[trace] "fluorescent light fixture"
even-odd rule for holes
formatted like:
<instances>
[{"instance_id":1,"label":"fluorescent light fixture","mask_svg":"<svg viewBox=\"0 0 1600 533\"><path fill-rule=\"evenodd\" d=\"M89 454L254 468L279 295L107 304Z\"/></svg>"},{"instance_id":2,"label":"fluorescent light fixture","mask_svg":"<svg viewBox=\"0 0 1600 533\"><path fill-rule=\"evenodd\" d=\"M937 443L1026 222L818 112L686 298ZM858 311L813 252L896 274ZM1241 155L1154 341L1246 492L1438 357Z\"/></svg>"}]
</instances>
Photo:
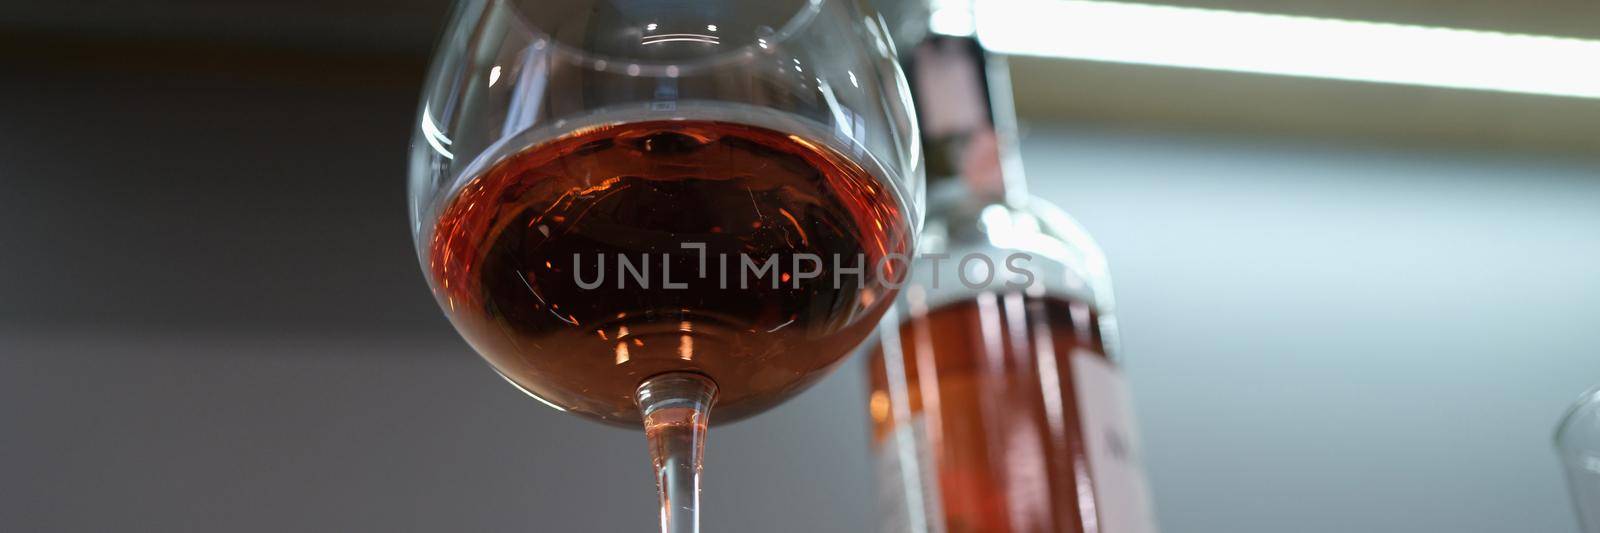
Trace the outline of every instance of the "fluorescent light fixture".
<instances>
[{"instance_id":1,"label":"fluorescent light fixture","mask_svg":"<svg viewBox=\"0 0 1600 533\"><path fill-rule=\"evenodd\" d=\"M977 2L976 33L987 48L1001 53L1297 76L1593 98L1600 98L1600 41L1541 36L1115 2L1076 0L990 0Z\"/></svg>"}]
</instances>

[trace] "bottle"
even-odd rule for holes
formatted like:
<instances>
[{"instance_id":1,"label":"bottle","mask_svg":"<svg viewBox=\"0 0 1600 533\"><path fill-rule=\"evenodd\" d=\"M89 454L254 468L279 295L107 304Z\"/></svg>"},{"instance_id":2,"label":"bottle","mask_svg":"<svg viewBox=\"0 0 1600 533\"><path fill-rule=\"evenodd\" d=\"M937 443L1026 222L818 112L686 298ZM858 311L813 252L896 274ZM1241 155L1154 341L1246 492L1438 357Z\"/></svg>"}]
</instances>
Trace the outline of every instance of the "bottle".
<instances>
[{"instance_id":1,"label":"bottle","mask_svg":"<svg viewBox=\"0 0 1600 533\"><path fill-rule=\"evenodd\" d=\"M1585 392L1569 410L1557 427L1554 442L1565 472L1581 530L1585 533L1600 533L1600 385Z\"/></svg>"},{"instance_id":2,"label":"bottle","mask_svg":"<svg viewBox=\"0 0 1600 533\"><path fill-rule=\"evenodd\" d=\"M917 106L929 177L928 216L922 236L922 251L896 304L885 317L875 343L869 343L870 409L880 497L880 531L887 533L1154 533L1154 524L1126 387L1118 362L1112 296L1102 254L1085 231L1058 209L1026 193L1018 157L1004 58L988 56L971 36L925 32L902 21L897 36L912 43L902 47L902 60Z\"/></svg>"}]
</instances>

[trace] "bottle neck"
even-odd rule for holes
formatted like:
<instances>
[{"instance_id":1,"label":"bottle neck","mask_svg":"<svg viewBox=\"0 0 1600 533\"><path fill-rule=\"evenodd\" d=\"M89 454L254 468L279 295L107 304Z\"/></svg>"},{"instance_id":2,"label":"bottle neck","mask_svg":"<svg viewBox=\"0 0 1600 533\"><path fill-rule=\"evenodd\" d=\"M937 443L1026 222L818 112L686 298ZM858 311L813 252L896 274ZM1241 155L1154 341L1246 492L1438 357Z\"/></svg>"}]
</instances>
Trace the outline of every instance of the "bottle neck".
<instances>
[{"instance_id":1,"label":"bottle neck","mask_svg":"<svg viewBox=\"0 0 1600 533\"><path fill-rule=\"evenodd\" d=\"M902 65L910 82L920 125L930 190L953 187L952 183L961 183L960 188L979 201L1022 205L1027 195L1020 157L1016 148L1018 142L1007 63L1002 56L988 54L973 37L928 33L902 54Z\"/></svg>"}]
</instances>

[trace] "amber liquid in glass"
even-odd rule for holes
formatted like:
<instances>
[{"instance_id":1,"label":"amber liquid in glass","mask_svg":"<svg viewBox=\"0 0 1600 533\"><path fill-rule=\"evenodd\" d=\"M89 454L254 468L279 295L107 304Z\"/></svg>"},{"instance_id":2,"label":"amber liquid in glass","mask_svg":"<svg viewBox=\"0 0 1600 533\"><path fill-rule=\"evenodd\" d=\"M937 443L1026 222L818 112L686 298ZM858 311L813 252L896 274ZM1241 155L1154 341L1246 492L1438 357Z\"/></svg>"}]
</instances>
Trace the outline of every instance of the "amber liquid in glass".
<instances>
[{"instance_id":1,"label":"amber liquid in glass","mask_svg":"<svg viewBox=\"0 0 1600 533\"><path fill-rule=\"evenodd\" d=\"M901 353L895 374L904 372L903 389L896 393L882 347L872 354L870 410L874 424L874 442L882 452L894 453L890 439L914 440L926 490L923 496L937 502L925 509L908 509L913 513L939 513L923 518L937 523L927 530L954 533L1094 533L1093 480L1090 474L1070 358L1076 355L1106 358L1097 316L1087 304L1057 297L1033 297L1013 292L981 294L975 299L944 305L911 317L900 326L898 343Z\"/></svg>"},{"instance_id":2,"label":"amber liquid in glass","mask_svg":"<svg viewBox=\"0 0 1600 533\"><path fill-rule=\"evenodd\" d=\"M502 375L526 391L560 408L635 428L640 420L634 390L647 378L671 372L695 372L711 378L719 388L712 423L732 421L775 405L823 376L870 333L904 274L890 260L883 269L871 268L887 255L908 253L910 229L904 206L879 177L825 143L762 127L720 121L662 120L593 126L509 155L463 184L440 211L425 258L437 299L461 333ZM836 272L835 265L867 267L861 272ZM806 253L820 258L820 265L797 257ZM774 270L759 271L774 256Z\"/></svg>"}]
</instances>

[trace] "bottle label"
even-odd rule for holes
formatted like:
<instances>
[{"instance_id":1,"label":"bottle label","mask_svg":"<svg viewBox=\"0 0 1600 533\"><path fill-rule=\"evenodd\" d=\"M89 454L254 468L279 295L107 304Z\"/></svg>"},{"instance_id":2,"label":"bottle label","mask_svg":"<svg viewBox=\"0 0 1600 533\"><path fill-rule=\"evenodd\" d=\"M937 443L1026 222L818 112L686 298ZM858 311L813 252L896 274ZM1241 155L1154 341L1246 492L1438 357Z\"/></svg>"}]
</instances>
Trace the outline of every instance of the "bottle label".
<instances>
[{"instance_id":1,"label":"bottle label","mask_svg":"<svg viewBox=\"0 0 1600 533\"><path fill-rule=\"evenodd\" d=\"M931 452L927 448L926 423L921 415L914 415L909 422L896 427L893 432L880 443L876 451L880 533L943 533L936 468Z\"/></svg>"},{"instance_id":2,"label":"bottle label","mask_svg":"<svg viewBox=\"0 0 1600 533\"><path fill-rule=\"evenodd\" d=\"M1134 427L1130 393L1121 372L1106 358L1094 353L1079 350L1073 353L1070 362L1091 477L1094 487L1094 503L1099 522L1099 531L1106 533L1153 533L1157 531L1152 515L1137 435Z\"/></svg>"}]
</instances>

